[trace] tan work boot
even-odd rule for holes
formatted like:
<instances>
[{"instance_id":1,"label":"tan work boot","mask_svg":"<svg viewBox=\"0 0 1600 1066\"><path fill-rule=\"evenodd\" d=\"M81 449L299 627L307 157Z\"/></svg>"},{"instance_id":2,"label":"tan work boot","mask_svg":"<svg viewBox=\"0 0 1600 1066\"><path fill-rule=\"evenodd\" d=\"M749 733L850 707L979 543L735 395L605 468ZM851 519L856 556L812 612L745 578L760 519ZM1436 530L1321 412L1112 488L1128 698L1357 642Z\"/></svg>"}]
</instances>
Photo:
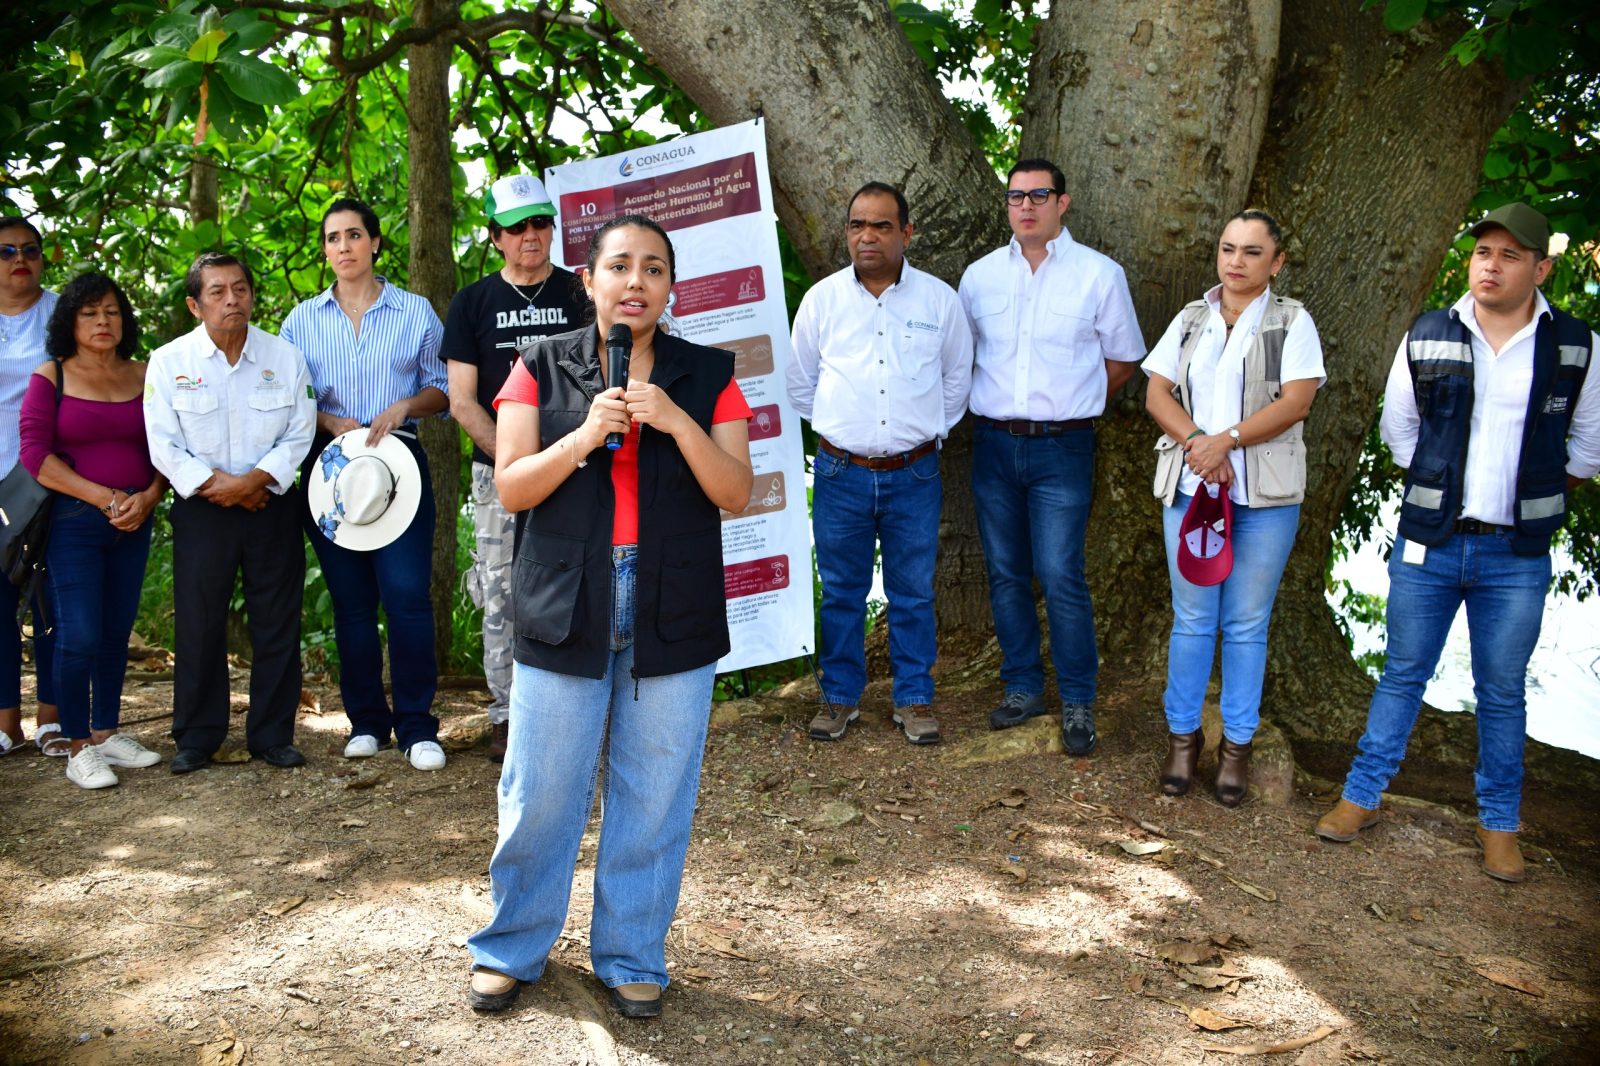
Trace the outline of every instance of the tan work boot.
<instances>
[{"instance_id":1,"label":"tan work boot","mask_svg":"<svg viewBox=\"0 0 1600 1066\"><path fill-rule=\"evenodd\" d=\"M938 723L928 705L909 705L895 708L892 719L896 724L901 725L908 740L915 744L931 744L940 742L941 736Z\"/></svg>"},{"instance_id":2,"label":"tan work boot","mask_svg":"<svg viewBox=\"0 0 1600 1066\"><path fill-rule=\"evenodd\" d=\"M1379 816L1378 811L1367 809L1341 798L1335 806L1317 822L1314 831L1316 835L1326 840L1343 843L1353 841L1362 830L1376 824Z\"/></svg>"},{"instance_id":3,"label":"tan work boot","mask_svg":"<svg viewBox=\"0 0 1600 1066\"><path fill-rule=\"evenodd\" d=\"M1525 877L1525 863L1517 842L1517 834L1513 832L1488 830L1478 826L1476 830L1476 836L1484 855L1483 868L1490 877L1510 883L1521 883Z\"/></svg>"},{"instance_id":4,"label":"tan work boot","mask_svg":"<svg viewBox=\"0 0 1600 1066\"><path fill-rule=\"evenodd\" d=\"M809 725L808 735L814 740L839 740L844 736L849 724L859 718L859 711L857 707L848 705L824 703Z\"/></svg>"},{"instance_id":5,"label":"tan work boot","mask_svg":"<svg viewBox=\"0 0 1600 1066\"><path fill-rule=\"evenodd\" d=\"M475 967L470 976L468 995L469 1005L477 1011L496 1012L509 1008L516 1000L521 984L515 977L490 969Z\"/></svg>"}]
</instances>

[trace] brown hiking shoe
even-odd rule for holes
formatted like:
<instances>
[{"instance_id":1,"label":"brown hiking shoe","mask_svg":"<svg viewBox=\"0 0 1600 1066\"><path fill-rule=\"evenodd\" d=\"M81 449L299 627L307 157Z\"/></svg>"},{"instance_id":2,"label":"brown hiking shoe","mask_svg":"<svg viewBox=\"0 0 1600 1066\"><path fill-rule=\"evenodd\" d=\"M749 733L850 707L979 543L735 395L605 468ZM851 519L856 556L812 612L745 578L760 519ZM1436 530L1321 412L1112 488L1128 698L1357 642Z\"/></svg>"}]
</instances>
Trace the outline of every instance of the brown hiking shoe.
<instances>
[{"instance_id":1,"label":"brown hiking shoe","mask_svg":"<svg viewBox=\"0 0 1600 1066\"><path fill-rule=\"evenodd\" d=\"M1513 832L1486 830L1480 826L1476 830L1476 836L1484 856L1483 868L1490 877L1506 882L1519 883L1525 879L1525 863L1517 843L1517 834Z\"/></svg>"},{"instance_id":2,"label":"brown hiking shoe","mask_svg":"<svg viewBox=\"0 0 1600 1066\"><path fill-rule=\"evenodd\" d=\"M928 705L908 705L894 709L893 720L896 724L901 725L908 740L915 744L931 744L940 742L941 736L938 723Z\"/></svg>"},{"instance_id":3,"label":"brown hiking shoe","mask_svg":"<svg viewBox=\"0 0 1600 1066\"><path fill-rule=\"evenodd\" d=\"M849 724L860 716L857 706L825 703L812 720L809 727L809 738L816 740L839 740L844 736Z\"/></svg>"},{"instance_id":4,"label":"brown hiking shoe","mask_svg":"<svg viewBox=\"0 0 1600 1066\"><path fill-rule=\"evenodd\" d=\"M1352 841L1357 837L1360 831L1374 825L1378 820L1378 811L1365 809L1341 797L1336 806L1317 822L1314 831L1317 836L1327 840L1344 843Z\"/></svg>"},{"instance_id":5,"label":"brown hiking shoe","mask_svg":"<svg viewBox=\"0 0 1600 1066\"><path fill-rule=\"evenodd\" d=\"M508 722L492 724L492 731L489 749L489 759L492 763L499 764L503 763L507 751L508 741Z\"/></svg>"}]
</instances>

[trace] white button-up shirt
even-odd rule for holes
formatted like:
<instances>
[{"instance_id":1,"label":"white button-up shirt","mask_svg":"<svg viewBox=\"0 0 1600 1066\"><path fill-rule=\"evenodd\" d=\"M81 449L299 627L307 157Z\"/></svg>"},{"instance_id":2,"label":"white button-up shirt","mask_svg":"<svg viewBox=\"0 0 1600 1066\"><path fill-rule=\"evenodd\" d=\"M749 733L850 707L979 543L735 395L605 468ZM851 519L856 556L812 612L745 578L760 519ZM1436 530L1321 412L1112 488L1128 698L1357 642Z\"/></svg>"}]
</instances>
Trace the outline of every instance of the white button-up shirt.
<instances>
[{"instance_id":1,"label":"white button-up shirt","mask_svg":"<svg viewBox=\"0 0 1600 1066\"><path fill-rule=\"evenodd\" d=\"M305 361L298 348L251 324L239 362L231 366L202 325L152 353L146 376L144 415L152 461L181 497L191 497L216 469L238 477L257 467L273 477L268 490L281 495L292 484L315 431L316 406Z\"/></svg>"},{"instance_id":2,"label":"white button-up shirt","mask_svg":"<svg viewBox=\"0 0 1600 1066\"><path fill-rule=\"evenodd\" d=\"M1452 306L1471 335L1474 389L1461 516L1505 527L1514 524L1517 473L1534 366L1535 331L1539 322L1551 312L1546 298L1536 290L1534 317L1495 354L1476 321L1475 303L1469 291ZM1421 426L1407 357L1409 334L1401 341L1386 386L1380 432L1399 467L1410 468ZM1591 363L1569 423L1567 473L1583 480L1600 473L1600 388L1592 354ZM1600 338L1591 332L1591 353L1600 354Z\"/></svg>"},{"instance_id":3,"label":"white button-up shirt","mask_svg":"<svg viewBox=\"0 0 1600 1066\"><path fill-rule=\"evenodd\" d=\"M45 289L39 300L19 316L0 315L0 476L12 469L19 460L20 436L19 426L22 401L33 371L48 358L45 349L46 326L58 299L57 294Z\"/></svg>"},{"instance_id":4,"label":"white button-up shirt","mask_svg":"<svg viewBox=\"0 0 1600 1066\"><path fill-rule=\"evenodd\" d=\"M806 293L793 321L793 358L787 370L787 388L794 408L824 439L856 455L894 456L946 435L964 413L971 380L972 339L956 293L946 283L903 262L900 278L876 298L859 282L851 265L820 281Z\"/></svg>"},{"instance_id":5,"label":"white button-up shirt","mask_svg":"<svg viewBox=\"0 0 1600 1066\"><path fill-rule=\"evenodd\" d=\"M1103 361L1134 362L1146 352L1123 268L1107 256L1076 242L1065 229L1047 245L1047 255L1036 271L1029 266L1016 239L969 265L960 283L960 296L976 340L976 363L969 405L975 414L999 420L1060 421L1098 417L1104 410L1108 384Z\"/></svg>"},{"instance_id":6,"label":"white button-up shirt","mask_svg":"<svg viewBox=\"0 0 1600 1066\"><path fill-rule=\"evenodd\" d=\"M1243 310L1230 334L1220 313L1220 284L1204 294L1209 309L1188 364L1188 385L1195 423L1209 433L1220 433L1242 421L1245 362L1272 294L1270 286ZM1315 379L1320 390L1326 379L1320 339L1309 312L1301 310L1285 333L1279 381ZM1174 319L1142 365L1145 374L1157 374L1176 383L1183 336L1181 311ZM1230 486L1230 496L1236 504L1248 505L1245 478L1245 450L1237 447L1228 453L1234 476ZM1178 485L1181 492L1193 496L1201 479L1185 466Z\"/></svg>"}]
</instances>

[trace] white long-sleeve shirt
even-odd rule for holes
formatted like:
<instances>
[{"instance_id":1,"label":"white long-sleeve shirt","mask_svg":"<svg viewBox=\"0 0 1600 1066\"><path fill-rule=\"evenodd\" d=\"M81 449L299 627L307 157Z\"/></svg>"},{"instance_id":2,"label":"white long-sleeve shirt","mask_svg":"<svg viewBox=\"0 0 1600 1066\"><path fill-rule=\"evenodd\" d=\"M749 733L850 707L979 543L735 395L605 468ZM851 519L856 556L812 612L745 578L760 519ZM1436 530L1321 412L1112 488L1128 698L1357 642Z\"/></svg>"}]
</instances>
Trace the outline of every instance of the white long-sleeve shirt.
<instances>
[{"instance_id":1,"label":"white long-sleeve shirt","mask_svg":"<svg viewBox=\"0 0 1600 1066\"><path fill-rule=\"evenodd\" d=\"M793 358L787 370L787 388L794 408L823 438L855 455L878 456L901 454L934 439L943 439L964 414L970 385L973 354L971 332L955 291L942 281L904 261L899 279L876 298L859 282L851 265L820 281L807 292L793 322Z\"/></svg>"},{"instance_id":2,"label":"white long-sleeve shirt","mask_svg":"<svg viewBox=\"0 0 1600 1066\"><path fill-rule=\"evenodd\" d=\"M1474 388L1461 516L1500 526L1514 525L1517 473L1534 366L1535 331L1540 320L1551 312L1543 293L1535 292L1534 317L1496 353L1485 338L1475 316L1475 303L1469 292L1452 305L1471 336ZM1420 420L1407 357L1409 334L1401 340L1386 386L1380 433L1400 467L1409 468L1418 442ZM1586 480L1600 472L1600 376L1592 362L1569 422L1567 473ZM1600 356L1600 338L1591 332L1591 351Z\"/></svg>"}]
</instances>

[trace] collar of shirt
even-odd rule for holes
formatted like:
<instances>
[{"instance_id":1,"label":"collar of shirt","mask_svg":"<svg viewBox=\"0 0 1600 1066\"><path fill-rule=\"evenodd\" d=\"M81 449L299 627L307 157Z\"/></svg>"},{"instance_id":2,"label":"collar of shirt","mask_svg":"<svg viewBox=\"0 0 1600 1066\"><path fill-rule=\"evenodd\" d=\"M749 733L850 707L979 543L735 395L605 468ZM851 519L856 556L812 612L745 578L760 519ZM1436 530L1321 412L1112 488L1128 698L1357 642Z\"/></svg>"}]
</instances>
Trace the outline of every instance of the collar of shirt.
<instances>
[{"instance_id":1,"label":"collar of shirt","mask_svg":"<svg viewBox=\"0 0 1600 1066\"><path fill-rule=\"evenodd\" d=\"M374 275L377 281L381 283L378 297L367 310L388 306L394 307L399 306L397 298L393 296L394 287L384 275ZM320 310L330 303L343 314L343 308L339 306L334 295L335 283L311 299L313 306Z\"/></svg>"},{"instance_id":2,"label":"collar of shirt","mask_svg":"<svg viewBox=\"0 0 1600 1066\"><path fill-rule=\"evenodd\" d=\"M896 279L884 291L884 295L899 288L906 279L908 269L911 265L902 257ZM882 297L874 297L861 280L853 263L850 274L858 289L868 297L875 300Z\"/></svg>"},{"instance_id":3,"label":"collar of shirt","mask_svg":"<svg viewBox=\"0 0 1600 1066\"><path fill-rule=\"evenodd\" d=\"M200 359L220 358L226 361L226 356L216 344L205 324L201 323L186 336L187 346L191 354ZM258 361L257 354L260 343L261 330L252 323L247 325L247 331L245 343L241 353L241 363L248 361L253 364Z\"/></svg>"},{"instance_id":4,"label":"collar of shirt","mask_svg":"<svg viewBox=\"0 0 1600 1066\"><path fill-rule=\"evenodd\" d=\"M1242 327L1245 333L1254 331L1259 324L1272 293L1269 285L1264 291L1251 301L1241 313L1234 326L1234 332L1239 333ZM1212 311L1220 316L1222 309L1222 286L1219 282L1205 293L1204 298L1211 307Z\"/></svg>"},{"instance_id":5,"label":"collar of shirt","mask_svg":"<svg viewBox=\"0 0 1600 1066\"><path fill-rule=\"evenodd\" d=\"M1530 321L1515 333L1501 349L1501 355L1531 337L1542 319L1551 315L1550 305L1540 290L1534 289L1534 311ZM1487 345L1487 340L1476 320L1475 301L1470 292L1465 293L1452 305L1451 310L1478 340Z\"/></svg>"},{"instance_id":6,"label":"collar of shirt","mask_svg":"<svg viewBox=\"0 0 1600 1066\"><path fill-rule=\"evenodd\" d=\"M1059 235L1046 243L1046 255L1040 269L1052 260L1063 259L1076 244L1068 229L1063 225ZM1009 243L1012 264L1020 264L1031 269L1024 255L1019 239L1014 234Z\"/></svg>"}]
</instances>

